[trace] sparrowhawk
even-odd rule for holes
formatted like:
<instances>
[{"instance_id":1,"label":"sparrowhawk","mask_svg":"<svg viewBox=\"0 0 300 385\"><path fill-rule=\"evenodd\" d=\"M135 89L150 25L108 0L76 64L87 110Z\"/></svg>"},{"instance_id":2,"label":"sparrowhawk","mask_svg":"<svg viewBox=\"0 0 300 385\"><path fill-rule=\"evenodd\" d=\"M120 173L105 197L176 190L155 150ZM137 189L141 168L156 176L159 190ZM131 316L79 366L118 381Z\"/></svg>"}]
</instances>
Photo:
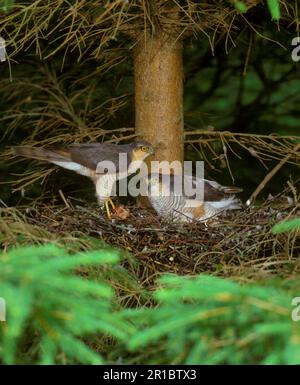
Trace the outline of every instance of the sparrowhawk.
<instances>
[{"instance_id":1,"label":"sparrowhawk","mask_svg":"<svg viewBox=\"0 0 300 385\"><path fill-rule=\"evenodd\" d=\"M234 194L242 191L242 189L235 187L228 187L222 186L216 182L185 174L183 175L175 175L171 174L164 178L165 174L157 173L149 174L145 179L148 190L148 197L152 206L159 215L168 221L181 222L188 222L193 220L206 222L210 218L219 214L223 211L241 208L241 202ZM189 182L195 191L202 191L202 196L199 200L196 195L186 195L183 186L179 195L175 190L174 186L186 183Z\"/></svg>"},{"instance_id":2,"label":"sparrowhawk","mask_svg":"<svg viewBox=\"0 0 300 385\"><path fill-rule=\"evenodd\" d=\"M16 146L12 148L15 155L49 162L88 177L94 182L96 189L96 195L100 204L105 206L108 216L111 217L108 202L114 209L114 205L110 197L112 193L113 187L116 181L136 172L146 158L150 155L154 154L154 150L151 144L145 141L136 141L129 144L123 144L93 143L74 145L66 149L48 149L39 147L21 146ZM120 154L124 155L127 162L125 169L120 162ZM107 164L113 164L113 168L108 167L104 170L98 167L104 162Z\"/></svg>"}]
</instances>

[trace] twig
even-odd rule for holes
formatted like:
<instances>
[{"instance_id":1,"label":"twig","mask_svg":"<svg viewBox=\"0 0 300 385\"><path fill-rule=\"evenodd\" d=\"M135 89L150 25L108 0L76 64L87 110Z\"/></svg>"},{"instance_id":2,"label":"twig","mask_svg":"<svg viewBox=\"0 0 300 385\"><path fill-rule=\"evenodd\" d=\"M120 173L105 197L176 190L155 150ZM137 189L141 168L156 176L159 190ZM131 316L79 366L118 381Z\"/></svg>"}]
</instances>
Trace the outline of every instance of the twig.
<instances>
[{"instance_id":1,"label":"twig","mask_svg":"<svg viewBox=\"0 0 300 385\"><path fill-rule=\"evenodd\" d=\"M294 154L293 153L289 153L268 173L257 187L248 200L247 201L245 205L250 206L250 204L254 202L258 195L264 188L266 185L273 177L282 167ZM293 152L299 151L300 147L300 143L299 143L293 148Z\"/></svg>"},{"instance_id":2,"label":"twig","mask_svg":"<svg viewBox=\"0 0 300 385\"><path fill-rule=\"evenodd\" d=\"M299 139L299 135L286 135L270 134L268 135L248 133L239 133L228 131L220 131L204 130L198 129L200 130L195 130L185 131L184 134L185 137L190 136L196 135L215 136L220 136L220 135L232 137L238 136L239 137L252 137L269 139L274 140L285 139L290 140ZM198 139L194 140L187 140L184 142L196 142L200 140Z\"/></svg>"},{"instance_id":3,"label":"twig","mask_svg":"<svg viewBox=\"0 0 300 385\"><path fill-rule=\"evenodd\" d=\"M67 208L71 208L71 207L64 195L61 189L59 189L59 193L61 197Z\"/></svg>"}]
</instances>

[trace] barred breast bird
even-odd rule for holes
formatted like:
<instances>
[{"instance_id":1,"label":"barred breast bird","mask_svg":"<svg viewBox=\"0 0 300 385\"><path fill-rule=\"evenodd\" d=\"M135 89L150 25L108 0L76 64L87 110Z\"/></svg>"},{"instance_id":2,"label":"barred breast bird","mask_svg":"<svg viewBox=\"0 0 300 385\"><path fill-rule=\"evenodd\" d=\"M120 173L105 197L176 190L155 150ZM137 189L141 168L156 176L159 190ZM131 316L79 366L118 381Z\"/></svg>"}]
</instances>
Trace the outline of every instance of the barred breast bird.
<instances>
[{"instance_id":1,"label":"barred breast bird","mask_svg":"<svg viewBox=\"0 0 300 385\"><path fill-rule=\"evenodd\" d=\"M155 173L146 177L146 186L148 190L148 197L152 206L159 215L168 221L179 222L202 221L206 223L207 220L227 210L239 209L242 207L241 202L235 195L243 190L236 187L230 187L222 186L216 182L204 179L197 178L188 174L181 175L163 174ZM192 187L191 194L186 194L184 184ZM178 191L178 186L181 187Z\"/></svg>"},{"instance_id":2,"label":"barred breast bird","mask_svg":"<svg viewBox=\"0 0 300 385\"><path fill-rule=\"evenodd\" d=\"M73 145L65 149L60 149L24 146L16 146L12 147L13 153L18 156L49 162L88 177L94 182L96 189L96 195L100 205L105 207L108 217L111 218L111 213L109 207L109 203L114 210L114 204L111 199L112 191L116 181L136 172L147 157L155 153L151 144L145 141L136 141L129 144L90 143L86 144Z\"/></svg>"}]
</instances>

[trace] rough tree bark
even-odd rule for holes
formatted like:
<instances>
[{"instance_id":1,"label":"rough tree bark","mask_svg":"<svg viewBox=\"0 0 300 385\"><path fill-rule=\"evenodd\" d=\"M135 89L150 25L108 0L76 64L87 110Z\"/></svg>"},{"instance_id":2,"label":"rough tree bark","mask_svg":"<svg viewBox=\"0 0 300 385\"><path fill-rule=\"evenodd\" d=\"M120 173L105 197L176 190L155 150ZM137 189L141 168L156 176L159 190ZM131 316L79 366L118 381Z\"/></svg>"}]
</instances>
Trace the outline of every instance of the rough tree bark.
<instances>
[{"instance_id":1,"label":"rough tree bark","mask_svg":"<svg viewBox=\"0 0 300 385\"><path fill-rule=\"evenodd\" d=\"M136 120L135 124L137 137L147 140L155 146L158 146L155 158L160 161L164 160L171 161L176 160L183 161L183 78L182 55L182 41L178 39L178 35L174 36L170 33L166 33L162 31L158 31L155 35L143 34L136 46L134 52L135 90L135 98Z\"/></svg>"}]
</instances>

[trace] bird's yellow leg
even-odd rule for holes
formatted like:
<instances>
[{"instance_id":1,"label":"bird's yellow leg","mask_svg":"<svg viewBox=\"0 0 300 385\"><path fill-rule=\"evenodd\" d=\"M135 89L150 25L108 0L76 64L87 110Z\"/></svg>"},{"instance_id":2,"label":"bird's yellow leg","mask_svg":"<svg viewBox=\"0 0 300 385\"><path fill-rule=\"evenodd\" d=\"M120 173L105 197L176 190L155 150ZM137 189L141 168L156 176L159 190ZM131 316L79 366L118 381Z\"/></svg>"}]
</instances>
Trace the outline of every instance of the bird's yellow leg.
<instances>
[{"instance_id":1,"label":"bird's yellow leg","mask_svg":"<svg viewBox=\"0 0 300 385\"><path fill-rule=\"evenodd\" d=\"M109 207L109 203L113 210L115 209L115 205L111 198L109 198L104 202L106 203L104 203L108 219L111 219L112 215L111 216L111 211Z\"/></svg>"},{"instance_id":2,"label":"bird's yellow leg","mask_svg":"<svg viewBox=\"0 0 300 385\"><path fill-rule=\"evenodd\" d=\"M104 204L105 206L106 212L108 219L111 219L111 213L109 209L108 200L106 200Z\"/></svg>"},{"instance_id":3,"label":"bird's yellow leg","mask_svg":"<svg viewBox=\"0 0 300 385\"><path fill-rule=\"evenodd\" d=\"M116 208L116 207L112 199L110 198L108 198L107 202L110 203L111 206L113 210Z\"/></svg>"}]
</instances>

